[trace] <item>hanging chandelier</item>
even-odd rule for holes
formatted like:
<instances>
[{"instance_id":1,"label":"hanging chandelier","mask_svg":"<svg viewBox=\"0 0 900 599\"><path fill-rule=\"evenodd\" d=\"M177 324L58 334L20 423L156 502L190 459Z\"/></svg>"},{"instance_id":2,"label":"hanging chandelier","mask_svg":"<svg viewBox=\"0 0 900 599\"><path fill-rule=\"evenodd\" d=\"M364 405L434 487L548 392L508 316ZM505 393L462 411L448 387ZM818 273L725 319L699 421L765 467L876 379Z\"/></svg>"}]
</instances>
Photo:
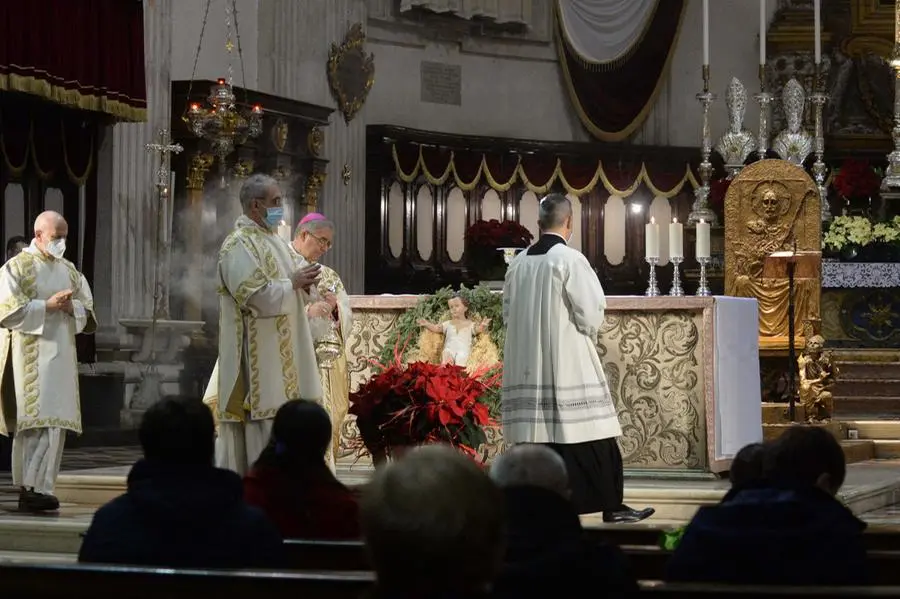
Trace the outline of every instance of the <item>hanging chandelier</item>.
<instances>
[{"instance_id":1,"label":"hanging chandelier","mask_svg":"<svg viewBox=\"0 0 900 599\"><path fill-rule=\"evenodd\" d=\"M225 47L228 57L228 78L219 78L211 88L205 106L197 102L190 103L183 118L193 134L209 143L213 153L218 160L223 184L226 170L226 158L239 146L245 143L248 139L258 137L262 131L262 106L256 103L250 110L243 110L238 107L233 85L233 68L232 55L235 48L232 33L237 41L237 51L240 62L242 82L246 93L243 62L237 18L236 0L224 0L226 13L226 26ZM190 98L197 64L202 46L202 42L212 0L207 0L195 61L188 92L188 101Z\"/></svg>"}]
</instances>

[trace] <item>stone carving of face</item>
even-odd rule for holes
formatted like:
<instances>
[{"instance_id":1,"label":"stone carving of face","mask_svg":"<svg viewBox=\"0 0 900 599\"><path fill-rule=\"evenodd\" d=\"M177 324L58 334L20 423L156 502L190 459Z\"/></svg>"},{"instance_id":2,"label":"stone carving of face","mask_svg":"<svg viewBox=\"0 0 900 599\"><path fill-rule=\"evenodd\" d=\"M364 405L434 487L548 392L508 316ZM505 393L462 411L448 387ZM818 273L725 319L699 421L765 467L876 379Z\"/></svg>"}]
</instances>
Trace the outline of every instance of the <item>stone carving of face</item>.
<instances>
[{"instance_id":1,"label":"stone carving of face","mask_svg":"<svg viewBox=\"0 0 900 599\"><path fill-rule=\"evenodd\" d=\"M778 215L780 202L774 190L768 188L764 193L762 198L763 212L766 220L772 221L777 219Z\"/></svg>"}]
</instances>

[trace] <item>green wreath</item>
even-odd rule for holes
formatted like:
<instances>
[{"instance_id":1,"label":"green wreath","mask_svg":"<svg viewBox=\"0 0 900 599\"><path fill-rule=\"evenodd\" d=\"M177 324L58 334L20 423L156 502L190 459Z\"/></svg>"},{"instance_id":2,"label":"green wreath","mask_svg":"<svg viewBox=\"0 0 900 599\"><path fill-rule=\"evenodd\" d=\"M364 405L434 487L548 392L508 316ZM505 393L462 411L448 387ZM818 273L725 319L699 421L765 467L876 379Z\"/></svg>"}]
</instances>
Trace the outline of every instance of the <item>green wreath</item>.
<instances>
[{"instance_id":1,"label":"green wreath","mask_svg":"<svg viewBox=\"0 0 900 599\"><path fill-rule=\"evenodd\" d=\"M440 289L430 296L425 296L413 307L400 314L379 356L380 364L389 364L395 362L395 351L402 352L400 358L403 363L407 362L410 353L416 350L422 329L418 322L421 318L432 322L439 322L448 312L447 302L458 293L468 304L467 314L471 316L477 314L483 319L490 319L488 330L491 340L497 347L499 357L502 363L505 338L505 330L502 319L502 294L493 292L486 286L480 285L472 289L462 286L457 293L449 286ZM489 407L493 417L499 417L499 388L492 389L484 396L479 399Z\"/></svg>"}]
</instances>

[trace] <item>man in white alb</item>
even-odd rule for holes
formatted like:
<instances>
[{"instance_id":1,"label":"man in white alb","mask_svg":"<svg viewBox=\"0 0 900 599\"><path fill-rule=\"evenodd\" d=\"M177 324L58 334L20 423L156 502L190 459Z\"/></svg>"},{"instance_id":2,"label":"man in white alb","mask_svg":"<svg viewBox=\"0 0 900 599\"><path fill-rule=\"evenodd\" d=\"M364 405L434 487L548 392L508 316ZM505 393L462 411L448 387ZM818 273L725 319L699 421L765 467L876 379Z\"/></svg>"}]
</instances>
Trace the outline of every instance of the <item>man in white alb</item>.
<instances>
[{"instance_id":1,"label":"man in white alb","mask_svg":"<svg viewBox=\"0 0 900 599\"><path fill-rule=\"evenodd\" d=\"M220 279L219 356L203 401L213 409L219 424L215 465L244 474L255 461L269 441L272 422L279 407L287 401L300 398L321 402L322 392L314 349L305 308L306 291L317 279L321 267L317 264L296 268L293 249L275 233L283 218L281 193L276 180L262 173L247 177L239 193L243 214L236 220L234 229L224 240L219 252L218 269Z\"/></svg>"},{"instance_id":2,"label":"man in white alb","mask_svg":"<svg viewBox=\"0 0 900 599\"><path fill-rule=\"evenodd\" d=\"M572 233L572 208L570 200L555 192L541 200L539 210L540 237L533 245L513 259L507 271L503 292L503 319L507 326L501 396L501 418L504 440L509 443L539 443L548 445L564 459L569 476L573 503L580 514L602 512L605 522L635 522L653 515L654 509L634 510L623 504L624 480L622 459L616 438L622 434L616 410L596 347L598 333L604 319L605 297L598 278L584 255L567 245Z\"/></svg>"},{"instance_id":3,"label":"man in white alb","mask_svg":"<svg viewBox=\"0 0 900 599\"><path fill-rule=\"evenodd\" d=\"M0 372L11 357L17 410L16 427L12 451L13 483L20 488L19 509L25 511L49 511L59 508L59 502L53 494L62 456L66 431L82 432L75 335L79 333L93 333L96 329L91 290L83 275L64 257L68 227L62 215L48 210L39 215L34 224L34 238L30 245L0 268L0 352ZM0 432L7 434L5 421L0 417Z\"/></svg>"}]
</instances>

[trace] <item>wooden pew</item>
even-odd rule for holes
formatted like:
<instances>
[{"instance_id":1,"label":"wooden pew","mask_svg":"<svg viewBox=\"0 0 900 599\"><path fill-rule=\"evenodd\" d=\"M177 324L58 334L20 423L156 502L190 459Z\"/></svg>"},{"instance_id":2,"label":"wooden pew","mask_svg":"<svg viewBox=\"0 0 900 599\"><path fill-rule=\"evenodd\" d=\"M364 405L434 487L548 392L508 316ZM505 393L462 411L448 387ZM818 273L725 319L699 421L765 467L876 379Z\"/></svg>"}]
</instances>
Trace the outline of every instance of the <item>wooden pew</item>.
<instances>
[{"instance_id":1,"label":"wooden pew","mask_svg":"<svg viewBox=\"0 0 900 599\"><path fill-rule=\"evenodd\" d=\"M358 599L373 584L374 576L371 572L286 572L186 570L71 564L35 564L1 563L0 576L4 595L11 597L27 597L35 599L96 599L100 597L126 597L130 599L196 599L200 597L214 597L244 599L248 597L301 597L305 599Z\"/></svg>"}]
</instances>

